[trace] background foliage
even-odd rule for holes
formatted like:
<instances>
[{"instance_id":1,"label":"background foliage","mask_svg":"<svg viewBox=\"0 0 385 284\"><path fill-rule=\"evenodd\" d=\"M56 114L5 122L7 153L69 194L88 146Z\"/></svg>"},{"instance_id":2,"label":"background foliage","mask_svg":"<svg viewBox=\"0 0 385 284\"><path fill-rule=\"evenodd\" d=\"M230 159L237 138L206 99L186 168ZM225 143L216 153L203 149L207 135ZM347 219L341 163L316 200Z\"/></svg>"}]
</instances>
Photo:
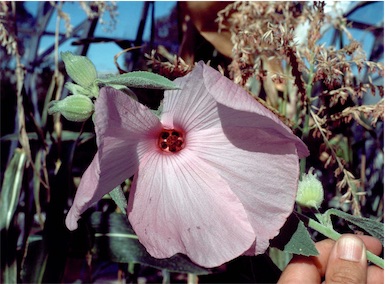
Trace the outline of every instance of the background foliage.
<instances>
[{"instance_id":1,"label":"background foliage","mask_svg":"<svg viewBox=\"0 0 385 284\"><path fill-rule=\"evenodd\" d=\"M115 42L125 52L116 55L117 73L136 70L150 70L172 79L184 75L199 60L207 61L246 89L267 107L276 113L309 147L311 155L300 163L302 172L314 171L322 181L325 193L322 211L335 207L345 212L383 222L383 19L378 23L356 21L373 5L384 8L379 2L357 2L334 15L323 3L289 2L234 2L178 3L168 16L155 20L153 2L144 2L136 38L126 39L95 36L95 28L101 24L112 30L118 12L116 3L98 2L79 2L77 9L84 9L84 21L75 26L71 24L71 15L63 11L64 2L38 2L36 16L27 11L23 2L0 2L1 110L1 177L2 183L0 205L2 282L92 282L114 280L133 282L196 282L198 278L203 282L274 282L280 273L267 254L253 258L241 257L221 267L208 271L196 266L180 255L166 262L152 259L139 244L129 227L122 227L122 214L111 199L105 198L86 213L78 231L71 233L64 227L64 220L82 174L96 151L92 121L74 123L57 116L47 116L48 102L68 96L63 86L68 79L59 56L59 46L70 41L79 55L87 55L90 46L108 42ZM155 109L162 97L162 91L134 90L141 102ZM361 231L342 219L335 219L339 233ZM145 43L143 36L146 23L150 25L151 39ZM49 34L53 41L43 47L42 39ZM56 22L55 32L49 31L48 26L53 18ZM324 237L311 231L314 241ZM129 182L123 187L128 195ZM276 264L278 257L269 252ZM356 39L357 31L365 36Z\"/></svg>"}]
</instances>

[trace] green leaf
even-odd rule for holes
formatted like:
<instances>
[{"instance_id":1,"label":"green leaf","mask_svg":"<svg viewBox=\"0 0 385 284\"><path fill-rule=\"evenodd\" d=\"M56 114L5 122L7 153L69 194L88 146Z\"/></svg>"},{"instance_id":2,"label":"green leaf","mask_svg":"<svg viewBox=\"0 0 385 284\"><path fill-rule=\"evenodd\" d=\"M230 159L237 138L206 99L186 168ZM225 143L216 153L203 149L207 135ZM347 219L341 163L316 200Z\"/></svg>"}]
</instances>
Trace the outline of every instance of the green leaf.
<instances>
[{"instance_id":1,"label":"green leaf","mask_svg":"<svg viewBox=\"0 0 385 284\"><path fill-rule=\"evenodd\" d=\"M340 217L364 230L371 235L377 238L384 244L384 224L380 222L376 221L372 219L356 216L351 215L342 211L335 209L329 209L323 214L327 216L334 215Z\"/></svg>"},{"instance_id":2,"label":"green leaf","mask_svg":"<svg viewBox=\"0 0 385 284\"><path fill-rule=\"evenodd\" d=\"M69 141L73 141L77 140L79 136L79 132L75 132L67 130L63 130L61 134L61 141L65 142ZM83 132L80 136L79 140L79 144L85 143L86 142L91 139L95 136L95 134L90 132ZM8 134L0 138L0 141L17 141L18 139L18 134ZM35 133L27 133L28 139L31 140L37 140L38 138L37 134ZM49 134L47 134L46 139L47 145L51 145L52 142ZM52 136L55 140L57 137L56 133L53 133Z\"/></svg>"},{"instance_id":3,"label":"green leaf","mask_svg":"<svg viewBox=\"0 0 385 284\"><path fill-rule=\"evenodd\" d=\"M61 57L65 65L65 68L68 74L76 83L85 88L90 86L94 83L97 78L97 73L96 69L94 65L87 57L83 56L75 55L70 52L62 52Z\"/></svg>"},{"instance_id":4,"label":"green leaf","mask_svg":"<svg viewBox=\"0 0 385 284\"><path fill-rule=\"evenodd\" d=\"M18 141L19 137L19 134L17 133L11 133L13 134L8 134L1 137L0 141ZM27 136L29 140L37 140L38 138L37 133L27 133Z\"/></svg>"},{"instance_id":5,"label":"green leaf","mask_svg":"<svg viewBox=\"0 0 385 284\"><path fill-rule=\"evenodd\" d=\"M279 235L271 241L271 246L279 249L287 253L289 253L307 256L315 256L319 254L311 237L303 222L297 218L295 214L289 216L287 221L281 229Z\"/></svg>"},{"instance_id":6,"label":"green leaf","mask_svg":"<svg viewBox=\"0 0 385 284\"><path fill-rule=\"evenodd\" d=\"M79 138L79 144L85 143L86 142L93 138L95 135L94 133L90 132L84 132L79 136L79 132L76 132L65 130L61 132L61 140L64 141L74 141ZM52 136L56 138L57 140L57 136L55 132Z\"/></svg>"},{"instance_id":7,"label":"green leaf","mask_svg":"<svg viewBox=\"0 0 385 284\"><path fill-rule=\"evenodd\" d=\"M29 236L27 243L27 253L22 263L21 276L22 283L42 283L43 277L45 270L48 258L48 254L46 250L41 236L37 235Z\"/></svg>"},{"instance_id":8,"label":"green leaf","mask_svg":"<svg viewBox=\"0 0 385 284\"><path fill-rule=\"evenodd\" d=\"M277 267L282 271L284 270L292 258L293 255L290 253L286 252L274 247L270 247L268 253L268 254L270 258Z\"/></svg>"},{"instance_id":9,"label":"green leaf","mask_svg":"<svg viewBox=\"0 0 385 284\"><path fill-rule=\"evenodd\" d=\"M0 272L0 283L17 283L17 261L15 257L12 261L13 262L6 261L5 265L2 268Z\"/></svg>"},{"instance_id":10,"label":"green leaf","mask_svg":"<svg viewBox=\"0 0 385 284\"><path fill-rule=\"evenodd\" d=\"M10 162L5 171L4 178L0 195L0 230L8 230L11 221L13 217L18 204L21 188L25 165L27 160L27 156L23 149L17 148Z\"/></svg>"},{"instance_id":11,"label":"green leaf","mask_svg":"<svg viewBox=\"0 0 385 284\"><path fill-rule=\"evenodd\" d=\"M115 188L109 193L110 196L113 200L124 215L126 215L127 201L127 200L122 189L121 190L121 186L119 186Z\"/></svg>"},{"instance_id":12,"label":"green leaf","mask_svg":"<svg viewBox=\"0 0 385 284\"><path fill-rule=\"evenodd\" d=\"M17 283L17 259L16 244L14 241L16 236L14 230L10 230L11 222L14 216L19 200L24 172L25 165L27 160L27 155L23 149L17 148L14 152L12 158L5 171L0 196L0 219L1 241L1 246L5 253L4 256L2 250L2 262L0 276L0 283Z\"/></svg>"},{"instance_id":13,"label":"green leaf","mask_svg":"<svg viewBox=\"0 0 385 284\"><path fill-rule=\"evenodd\" d=\"M141 88L154 89L179 89L173 82L166 78L160 75L154 73L143 71L136 71L132 72L100 79L102 78L97 79L97 82L106 85L123 85L129 87Z\"/></svg>"},{"instance_id":14,"label":"green leaf","mask_svg":"<svg viewBox=\"0 0 385 284\"><path fill-rule=\"evenodd\" d=\"M33 189L35 206L36 210L36 214L38 218L40 225L43 226L44 222L43 220L41 207L40 200L40 188L41 183L40 178L40 173L42 166L44 154L45 150L41 149L36 153L36 155L34 165L35 169L33 177Z\"/></svg>"},{"instance_id":15,"label":"green leaf","mask_svg":"<svg viewBox=\"0 0 385 284\"><path fill-rule=\"evenodd\" d=\"M164 269L175 272L191 273L199 275L208 274L209 271L191 262L187 257L179 254L167 259L159 259L152 257L140 243L138 239L125 216L122 214L114 213L110 214L106 213L96 212L91 215L91 224L95 231L95 251L98 257L102 258L106 258L115 262L124 263L128 263L132 262L139 263L159 269Z\"/></svg>"},{"instance_id":16,"label":"green leaf","mask_svg":"<svg viewBox=\"0 0 385 284\"><path fill-rule=\"evenodd\" d=\"M315 256L319 254L303 222L299 221L297 229L290 240L286 245L284 248L284 251L287 252L300 255L311 256Z\"/></svg>"}]
</instances>

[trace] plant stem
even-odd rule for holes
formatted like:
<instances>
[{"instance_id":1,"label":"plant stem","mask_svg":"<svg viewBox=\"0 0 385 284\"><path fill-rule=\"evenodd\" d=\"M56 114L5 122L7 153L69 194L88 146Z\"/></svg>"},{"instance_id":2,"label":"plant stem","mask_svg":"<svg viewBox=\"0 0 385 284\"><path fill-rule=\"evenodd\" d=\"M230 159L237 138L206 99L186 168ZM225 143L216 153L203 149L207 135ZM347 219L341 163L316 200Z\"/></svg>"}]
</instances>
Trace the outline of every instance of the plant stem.
<instances>
[{"instance_id":1,"label":"plant stem","mask_svg":"<svg viewBox=\"0 0 385 284\"><path fill-rule=\"evenodd\" d=\"M306 86L306 95L305 102L306 112L304 117L304 121L302 133L302 140L306 139L308 137L310 130L309 124L310 120L311 105L311 96L313 83L314 75L314 54L313 52L310 64L308 78ZM302 158L300 162L300 167L301 173L305 173L306 167L306 158Z\"/></svg>"},{"instance_id":2,"label":"plant stem","mask_svg":"<svg viewBox=\"0 0 385 284\"><path fill-rule=\"evenodd\" d=\"M305 118L303 129L303 138L307 138L308 135L310 131L309 124L310 119L311 103L311 97L312 87L314 75L314 56L312 57L312 61L310 64L309 70L309 74L308 81L306 87L306 105L307 109L306 114L304 120Z\"/></svg>"},{"instance_id":3,"label":"plant stem","mask_svg":"<svg viewBox=\"0 0 385 284\"><path fill-rule=\"evenodd\" d=\"M300 215L301 219L306 219L305 221L309 227L319 232L325 236L336 241L342 236L332 228L328 227L325 226L306 216L302 214L298 213L296 214ZM366 252L367 260L380 267L383 269L384 267L384 260L367 250Z\"/></svg>"}]
</instances>

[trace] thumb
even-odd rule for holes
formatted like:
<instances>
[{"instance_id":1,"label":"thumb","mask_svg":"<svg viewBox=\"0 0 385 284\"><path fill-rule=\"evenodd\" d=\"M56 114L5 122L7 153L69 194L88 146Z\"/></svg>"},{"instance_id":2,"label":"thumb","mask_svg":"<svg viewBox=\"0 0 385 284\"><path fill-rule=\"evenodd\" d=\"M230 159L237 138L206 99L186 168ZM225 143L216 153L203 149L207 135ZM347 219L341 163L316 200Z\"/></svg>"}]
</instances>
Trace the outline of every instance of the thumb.
<instances>
[{"instance_id":1,"label":"thumb","mask_svg":"<svg viewBox=\"0 0 385 284\"><path fill-rule=\"evenodd\" d=\"M325 284L344 283L366 283L367 277L366 249L362 240L354 235L346 234L341 237L336 243L330 255L326 270L325 279Z\"/></svg>"}]
</instances>

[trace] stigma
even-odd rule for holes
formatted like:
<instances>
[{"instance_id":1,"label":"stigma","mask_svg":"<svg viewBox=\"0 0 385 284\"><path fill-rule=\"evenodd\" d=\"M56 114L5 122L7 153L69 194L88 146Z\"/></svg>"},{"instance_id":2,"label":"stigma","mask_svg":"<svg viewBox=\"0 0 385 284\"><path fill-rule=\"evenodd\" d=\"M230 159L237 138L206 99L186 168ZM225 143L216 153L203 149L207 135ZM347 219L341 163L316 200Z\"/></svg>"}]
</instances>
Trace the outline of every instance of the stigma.
<instances>
[{"instance_id":1,"label":"stigma","mask_svg":"<svg viewBox=\"0 0 385 284\"><path fill-rule=\"evenodd\" d=\"M174 153L179 151L183 149L184 147L184 140L183 133L174 129L163 129L160 133L158 141L158 145L159 147L162 151Z\"/></svg>"}]
</instances>

